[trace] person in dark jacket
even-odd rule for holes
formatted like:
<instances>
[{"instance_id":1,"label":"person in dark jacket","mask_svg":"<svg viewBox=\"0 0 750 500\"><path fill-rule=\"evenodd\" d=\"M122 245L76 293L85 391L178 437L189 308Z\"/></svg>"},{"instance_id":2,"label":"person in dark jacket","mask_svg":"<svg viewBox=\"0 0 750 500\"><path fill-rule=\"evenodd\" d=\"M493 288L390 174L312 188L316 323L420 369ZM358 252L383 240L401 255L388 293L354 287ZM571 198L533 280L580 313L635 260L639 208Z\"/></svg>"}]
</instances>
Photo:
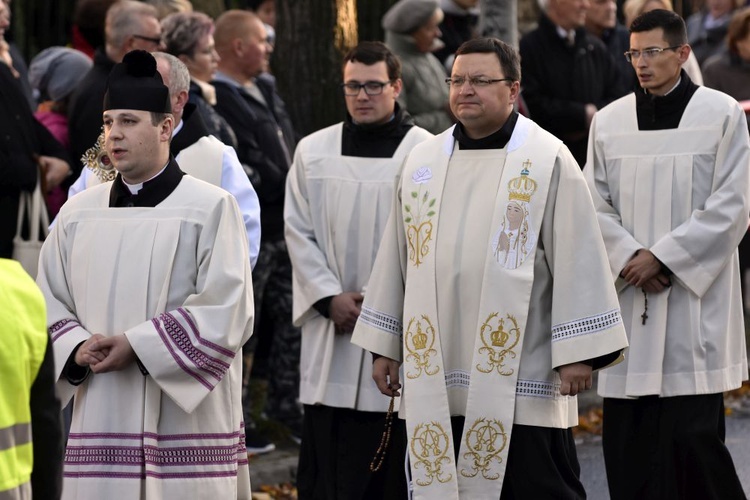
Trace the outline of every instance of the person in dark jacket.
<instances>
[{"instance_id":1,"label":"person in dark jacket","mask_svg":"<svg viewBox=\"0 0 750 500\"><path fill-rule=\"evenodd\" d=\"M615 0L591 0L589 9L587 10L585 24L586 30L604 43L613 59L618 72L620 85L625 90L630 91L636 88L637 80L635 72L624 56L625 52L629 50L629 43L630 35L628 29L617 21L617 4Z\"/></svg>"},{"instance_id":2,"label":"person in dark jacket","mask_svg":"<svg viewBox=\"0 0 750 500\"><path fill-rule=\"evenodd\" d=\"M163 38L166 52L179 58L187 67L190 73L189 102L195 105L211 135L236 149L237 139L225 119L218 114L213 107L216 103L216 90L210 83L218 66L219 56L215 49L213 34L215 28L213 20L201 12L171 14L162 20Z\"/></svg>"},{"instance_id":3,"label":"person in dark jacket","mask_svg":"<svg viewBox=\"0 0 750 500\"><path fill-rule=\"evenodd\" d=\"M538 27L521 39L520 48L523 83L522 94L532 119L542 127L564 141L581 167L585 164L589 125L596 111L615 99L625 94L625 90L619 86L617 68L602 41L586 32L584 25L588 4L587 0L548 0L545 11L540 17Z\"/></svg>"},{"instance_id":4,"label":"person in dark jacket","mask_svg":"<svg viewBox=\"0 0 750 500\"><path fill-rule=\"evenodd\" d=\"M730 20L735 9L745 4L744 0L707 0L702 10L689 17L686 22L688 37L688 42L702 69L704 64L710 57L719 53L723 50Z\"/></svg>"},{"instance_id":5,"label":"person in dark jacket","mask_svg":"<svg viewBox=\"0 0 750 500\"><path fill-rule=\"evenodd\" d=\"M58 185L71 173L67 155L64 149L41 123L35 119L22 91L15 72L0 56L0 258L11 258L13 249L13 239L16 233L19 201L21 191L32 192L37 184L39 168L43 169L45 186L50 187ZM5 30L9 25L6 3L0 2L0 41Z\"/></svg>"},{"instance_id":6,"label":"person in dark jacket","mask_svg":"<svg viewBox=\"0 0 750 500\"><path fill-rule=\"evenodd\" d=\"M220 59L214 82L217 99L216 110L227 120L238 140L237 154L257 192L261 208L261 246L257 264L253 271L256 319L256 333L245 348L249 366L257 345L271 345L268 360L269 381L266 413L270 417L288 426L296 437L301 431L301 411L298 404L299 382L300 330L292 325L292 269L284 237L283 211L286 179L296 144L296 136L283 102L275 90L272 78L258 78L268 67L268 60L272 51L264 25L254 13L242 10L229 10L217 18L214 39ZM273 445L257 434L248 422L250 415L246 404L246 435L248 450L258 453L273 450Z\"/></svg>"}]
</instances>

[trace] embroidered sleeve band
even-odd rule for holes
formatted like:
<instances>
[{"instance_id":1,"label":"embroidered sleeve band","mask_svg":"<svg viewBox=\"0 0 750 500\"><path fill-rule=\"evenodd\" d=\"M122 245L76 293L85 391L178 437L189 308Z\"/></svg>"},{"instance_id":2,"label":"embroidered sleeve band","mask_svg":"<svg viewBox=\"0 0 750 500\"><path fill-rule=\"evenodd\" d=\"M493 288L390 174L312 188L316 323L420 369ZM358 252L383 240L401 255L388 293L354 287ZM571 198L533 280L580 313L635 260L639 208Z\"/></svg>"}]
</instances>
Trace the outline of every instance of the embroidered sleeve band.
<instances>
[{"instance_id":1,"label":"embroidered sleeve band","mask_svg":"<svg viewBox=\"0 0 750 500\"><path fill-rule=\"evenodd\" d=\"M403 324L399 319L394 317L367 307L363 307L359 319L363 323L375 328L396 336L401 337L403 329Z\"/></svg>"},{"instance_id":2,"label":"embroidered sleeve band","mask_svg":"<svg viewBox=\"0 0 750 500\"><path fill-rule=\"evenodd\" d=\"M608 329L622 322L622 318L619 309L617 309L597 315L575 320L570 322L552 326L552 341L554 342L567 339L581 335L586 335L591 334Z\"/></svg>"}]
</instances>

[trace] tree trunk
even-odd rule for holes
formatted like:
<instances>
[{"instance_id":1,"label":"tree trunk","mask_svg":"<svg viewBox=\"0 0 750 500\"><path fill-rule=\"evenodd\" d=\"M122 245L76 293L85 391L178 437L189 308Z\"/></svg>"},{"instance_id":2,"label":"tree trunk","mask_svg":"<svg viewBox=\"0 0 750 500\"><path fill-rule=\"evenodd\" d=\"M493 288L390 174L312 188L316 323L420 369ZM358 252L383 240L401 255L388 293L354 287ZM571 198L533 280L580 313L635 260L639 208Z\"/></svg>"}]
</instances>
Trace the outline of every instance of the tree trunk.
<instances>
[{"instance_id":1,"label":"tree trunk","mask_svg":"<svg viewBox=\"0 0 750 500\"><path fill-rule=\"evenodd\" d=\"M341 120L345 112L344 102L338 86L341 82L341 59L348 50L357 44L357 13L355 0L277 0L277 38L272 61L273 72L277 79L279 92L286 104L296 130L299 134L306 135Z\"/></svg>"},{"instance_id":2,"label":"tree trunk","mask_svg":"<svg viewBox=\"0 0 750 500\"><path fill-rule=\"evenodd\" d=\"M485 0L480 3L480 12L479 33L484 36L497 38L516 48L518 47L518 15L517 0Z\"/></svg>"},{"instance_id":3,"label":"tree trunk","mask_svg":"<svg viewBox=\"0 0 750 500\"><path fill-rule=\"evenodd\" d=\"M396 0L357 0L359 35L359 40L364 41L380 41L384 40L384 32L381 26L382 17L389 8L394 4Z\"/></svg>"}]
</instances>

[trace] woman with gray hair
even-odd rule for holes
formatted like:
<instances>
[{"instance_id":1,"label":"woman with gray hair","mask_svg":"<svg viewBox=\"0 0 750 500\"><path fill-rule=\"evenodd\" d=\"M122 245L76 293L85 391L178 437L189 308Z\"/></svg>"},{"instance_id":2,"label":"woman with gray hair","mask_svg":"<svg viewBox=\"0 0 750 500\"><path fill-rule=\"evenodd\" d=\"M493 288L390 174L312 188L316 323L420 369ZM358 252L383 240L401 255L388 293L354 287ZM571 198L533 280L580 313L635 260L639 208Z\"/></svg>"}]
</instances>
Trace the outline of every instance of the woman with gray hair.
<instances>
[{"instance_id":1,"label":"woman with gray hair","mask_svg":"<svg viewBox=\"0 0 750 500\"><path fill-rule=\"evenodd\" d=\"M439 6L438 0L400 0L387 11L382 20L382 26L385 31L385 44L401 59L403 88L398 100L400 105L412 115L416 124L437 135L453 124L453 118L448 105L449 94L448 88L444 82L447 75L442 64L431 52L442 47L443 43L439 39L441 33L438 26L443 18L443 13Z\"/></svg>"},{"instance_id":2,"label":"woman with gray hair","mask_svg":"<svg viewBox=\"0 0 750 500\"><path fill-rule=\"evenodd\" d=\"M211 134L226 144L237 148L237 140L231 128L227 123L213 108L216 102L216 97L214 88L210 83L216 70L220 58L214 47L214 41L213 37L214 25L213 20L205 14L198 12L175 13L166 17L161 21L162 31L162 39L166 52L173 55L182 61L188 68L191 78L189 94L189 102L194 104Z\"/></svg>"}]
</instances>

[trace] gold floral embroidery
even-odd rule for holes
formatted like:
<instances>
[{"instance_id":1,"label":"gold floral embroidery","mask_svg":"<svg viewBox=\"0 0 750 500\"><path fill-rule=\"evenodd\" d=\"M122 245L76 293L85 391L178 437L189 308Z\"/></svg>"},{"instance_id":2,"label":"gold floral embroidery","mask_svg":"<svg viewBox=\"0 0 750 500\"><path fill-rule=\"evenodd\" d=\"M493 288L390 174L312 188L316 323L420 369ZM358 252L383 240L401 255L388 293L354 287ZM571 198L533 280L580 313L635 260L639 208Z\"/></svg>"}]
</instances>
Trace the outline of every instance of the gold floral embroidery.
<instances>
[{"instance_id":1,"label":"gold floral embroidery","mask_svg":"<svg viewBox=\"0 0 750 500\"><path fill-rule=\"evenodd\" d=\"M407 229L407 236L409 251L409 258L417 268L422 263L429 252L429 243L432 239L433 227L431 219L435 214L434 206L436 202L436 198L430 198L428 189L422 195L422 184L419 184L418 191L411 191L411 198L416 202L415 209L408 203L404 204L405 215L404 219Z\"/></svg>"},{"instance_id":2,"label":"gold floral embroidery","mask_svg":"<svg viewBox=\"0 0 750 500\"><path fill-rule=\"evenodd\" d=\"M440 424L434 421L429 423L421 423L416 426L413 436L410 441L410 447L414 461L414 472L423 467L426 479L416 478L417 485L430 486L436 478L439 483L446 483L452 480L452 475L443 470L443 465L451 465L452 459L448 454L450 449L448 435Z\"/></svg>"},{"instance_id":3,"label":"gold floral embroidery","mask_svg":"<svg viewBox=\"0 0 750 500\"><path fill-rule=\"evenodd\" d=\"M508 437L501 421L494 419L478 418L465 434L465 444L468 451L463 454L464 458L471 459L471 470L461 469L461 475L471 479L481 472L483 478L489 480L496 480L501 477L499 473L491 473L493 461L502 462L500 455L507 445Z\"/></svg>"},{"instance_id":4,"label":"gold floral embroidery","mask_svg":"<svg viewBox=\"0 0 750 500\"><path fill-rule=\"evenodd\" d=\"M436 331L427 315L421 315L421 319L411 318L408 324L405 334L405 347L408 353L406 360L414 362L417 372L407 372L407 377L414 380L424 373L429 376L434 375L440 370L438 366L431 365L430 356L437 355L437 351L434 347L436 336Z\"/></svg>"},{"instance_id":5,"label":"gold floral embroidery","mask_svg":"<svg viewBox=\"0 0 750 500\"><path fill-rule=\"evenodd\" d=\"M479 348L479 354L487 354L486 365L477 364L477 369L483 373L490 373L495 369L500 375L507 376L514 374L514 369L505 369L505 362L507 357L516 358L517 355L514 349L520 341L521 332L515 317L509 314L504 318L500 317L499 313L495 312L489 315L481 327L480 332L480 337L484 347ZM506 329L506 320L512 323L512 327Z\"/></svg>"}]
</instances>

